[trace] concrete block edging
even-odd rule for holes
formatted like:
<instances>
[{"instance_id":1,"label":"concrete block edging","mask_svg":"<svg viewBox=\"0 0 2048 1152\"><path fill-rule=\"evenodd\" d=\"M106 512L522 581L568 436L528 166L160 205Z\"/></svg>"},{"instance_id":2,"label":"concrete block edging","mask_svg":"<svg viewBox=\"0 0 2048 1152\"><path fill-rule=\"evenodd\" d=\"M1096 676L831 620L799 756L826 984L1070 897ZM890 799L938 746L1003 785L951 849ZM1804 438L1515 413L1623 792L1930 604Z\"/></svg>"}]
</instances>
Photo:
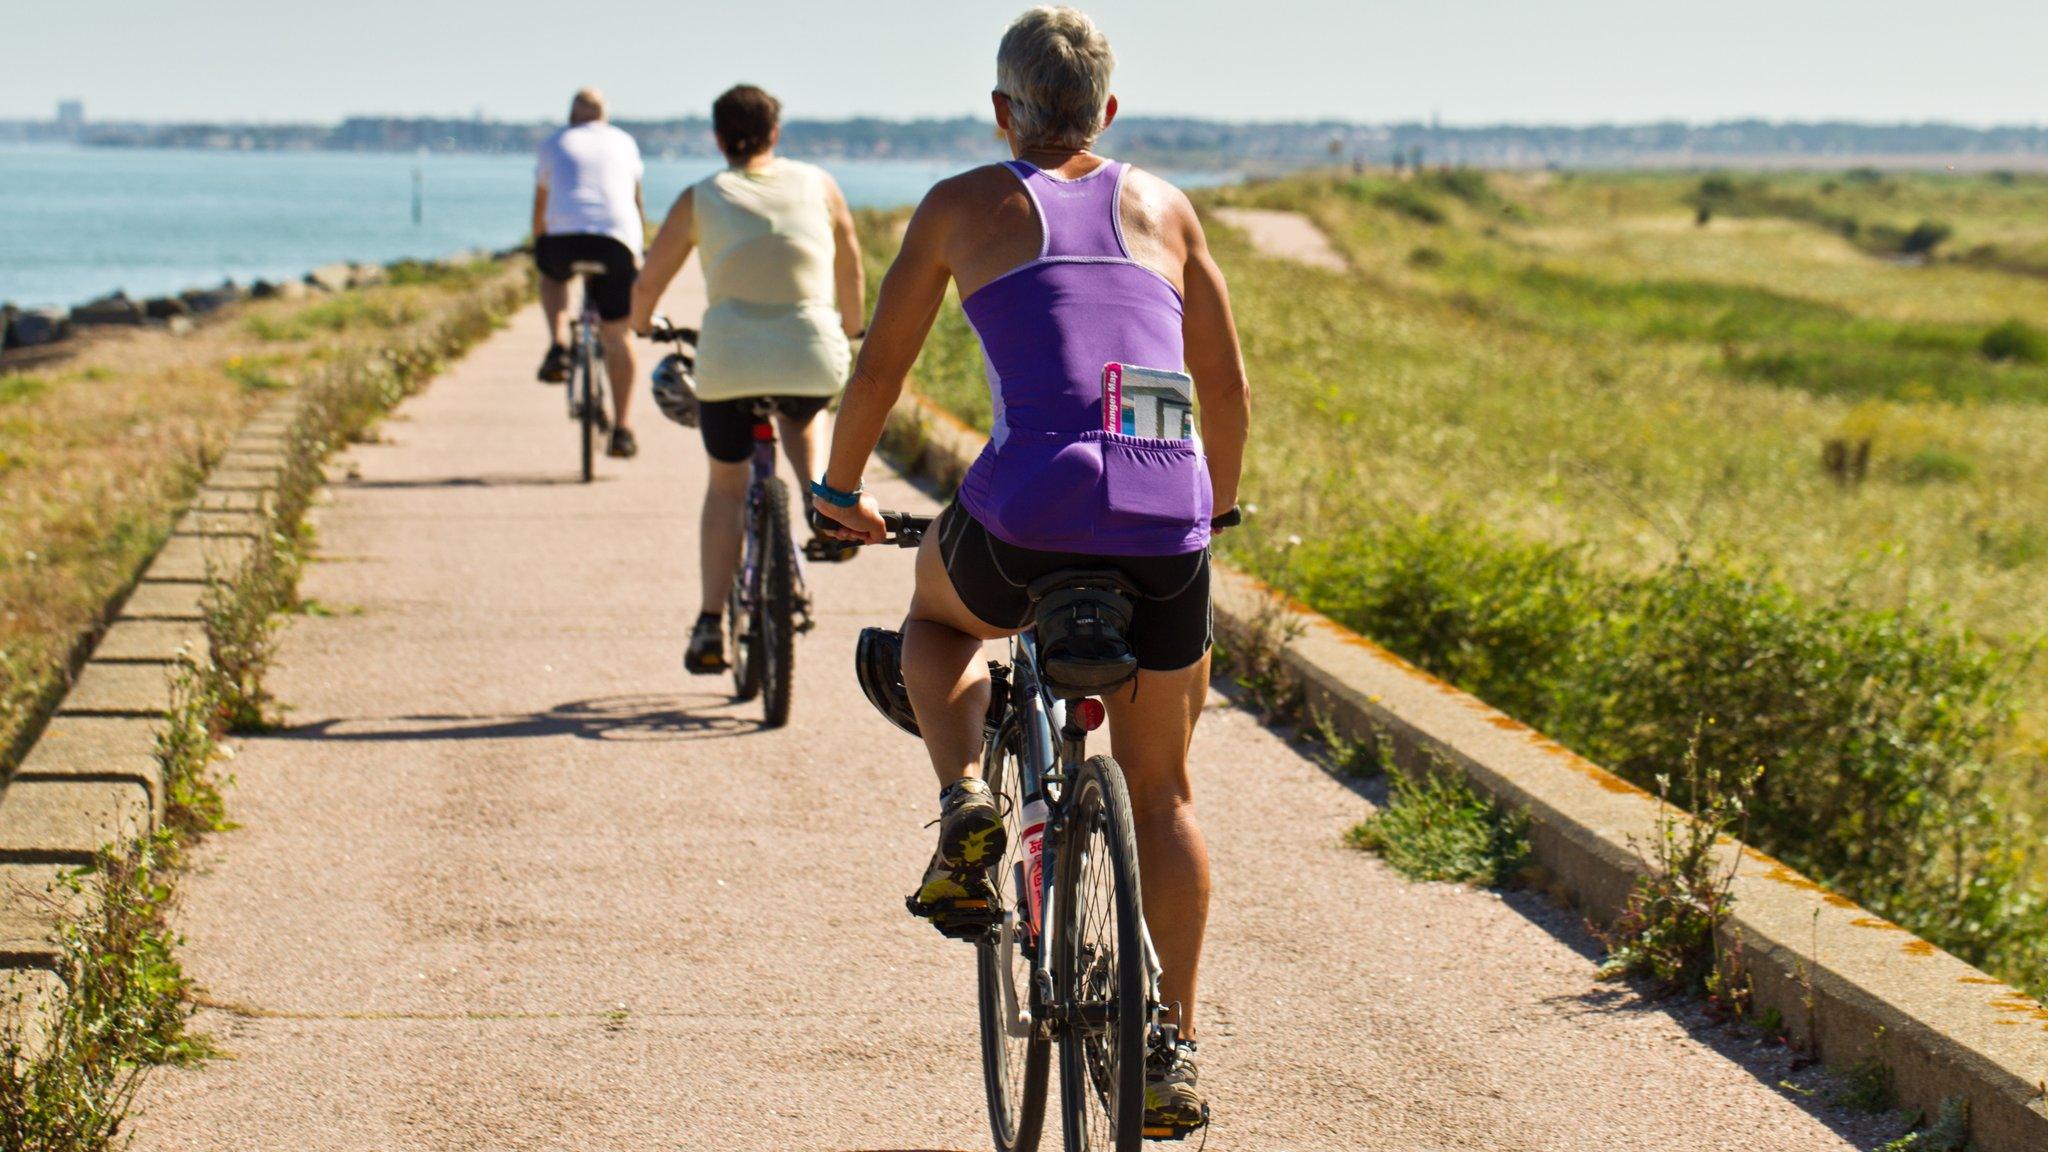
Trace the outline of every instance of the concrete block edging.
<instances>
[{"instance_id":1,"label":"concrete block edging","mask_svg":"<svg viewBox=\"0 0 2048 1152\"><path fill-rule=\"evenodd\" d=\"M1731 843L1723 851L1742 855L1724 942L1741 947L1758 1009L1776 1008L1792 1034L1832 1065L1847 1067L1873 1054L1891 1070L1899 1101L1932 1117L1951 1096L1968 1099L1973 1140L1983 1152L2035 1152L2048 1147L2048 1007L1754 849ZM1352 739L1388 738L1396 763L1409 771L1441 758L1498 802L1530 812L1534 856L1580 907L1603 922L1618 913L1647 866L1636 846L1650 843L1663 812L1656 798L1477 699L1419 670L1369 640L1297 602L1282 605L1304 628L1281 658L1302 685L1312 712ZM987 438L924 398L910 394L900 406L885 441L912 471L955 485ZM1245 634L1274 609L1277 593L1249 577L1217 564L1214 612L1219 631Z\"/></svg>"}]
</instances>

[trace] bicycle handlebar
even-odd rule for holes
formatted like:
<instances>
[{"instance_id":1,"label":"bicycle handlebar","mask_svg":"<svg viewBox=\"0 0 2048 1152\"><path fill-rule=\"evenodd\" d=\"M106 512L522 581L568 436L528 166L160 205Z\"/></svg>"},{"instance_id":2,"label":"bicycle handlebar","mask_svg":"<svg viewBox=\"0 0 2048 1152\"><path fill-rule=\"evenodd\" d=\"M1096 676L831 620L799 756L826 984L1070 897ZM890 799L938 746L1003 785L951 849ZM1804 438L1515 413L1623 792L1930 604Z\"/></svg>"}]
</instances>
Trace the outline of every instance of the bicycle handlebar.
<instances>
[{"instance_id":1,"label":"bicycle handlebar","mask_svg":"<svg viewBox=\"0 0 2048 1152\"><path fill-rule=\"evenodd\" d=\"M885 525L886 534L881 544L910 548L918 546L935 518L901 512L884 511L880 513ZM1240 507L1234 507L1211 520L1212 531L1219 531L1240 526L1243 520Z\"/></svg>"},{"instance_id":2,"label":"bicycle handlebar","mask_svg":"<svg viewBox=\"0 0 2048 1152\"><path fill-rule=\"evenodd\" d=\"M660 343L681 343L696 344L699 338L698 329L676 327L665 316L657 315L652 318L648 339Z\"/></svg>"}]
</instances>

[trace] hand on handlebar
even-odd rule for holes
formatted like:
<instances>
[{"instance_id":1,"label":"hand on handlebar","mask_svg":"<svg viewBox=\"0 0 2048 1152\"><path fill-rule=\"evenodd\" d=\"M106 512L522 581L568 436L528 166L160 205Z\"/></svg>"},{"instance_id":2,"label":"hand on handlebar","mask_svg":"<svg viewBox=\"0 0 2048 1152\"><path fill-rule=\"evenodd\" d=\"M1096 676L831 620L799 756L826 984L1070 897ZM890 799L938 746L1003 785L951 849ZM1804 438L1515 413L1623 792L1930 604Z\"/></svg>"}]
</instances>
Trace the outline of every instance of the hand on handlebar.
<instances>
[{"instance_id":1,"label":"hand on handlebar","mask_svg":"<svg viewBox=\"0 0 2048 1152\"><path fill-rule=\"evenodd\" d=\"M862 544L879 544L886 539L888 530L875 499L871 494L862 493L854 505L843 506L832 504L814 496L812 506L820 519L823 534L836 539L855 541Z\"/></svg>"}]
</instances>

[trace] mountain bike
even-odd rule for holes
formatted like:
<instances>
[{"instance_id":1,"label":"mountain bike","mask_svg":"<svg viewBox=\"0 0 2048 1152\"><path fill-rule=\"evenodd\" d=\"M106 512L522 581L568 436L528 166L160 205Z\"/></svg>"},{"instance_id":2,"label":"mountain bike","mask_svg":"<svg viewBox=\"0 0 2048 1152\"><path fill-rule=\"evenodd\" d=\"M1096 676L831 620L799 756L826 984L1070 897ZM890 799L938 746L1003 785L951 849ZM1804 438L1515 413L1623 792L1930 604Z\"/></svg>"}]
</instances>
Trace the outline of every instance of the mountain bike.
<instances>
[{"instance_id":1,"label":"mountain bike","mask_svg":"<svg viewBox=\"0 0 2048 1152\"><path fill-rule=\"evenodd\" d=\"M1106 719L1100 696L1130 681L1137 667L1120 635L1138 593L1113 569L1066 569L1032 583L1033 623L1010 640L1009 662L991 661L992 695L984 726L983 776L1004 814L1007 847L992 871L997 900L981 914L952 918L942 931L976 942L981 1041L990 1126L998 1152L1029 1152L1038 1145L1043 1124L1051 1044L1059 1042L1062 1127L1067 1149L1136 1152L1144 1138L1185 1136L1185 1132L1143 1131L1145 1058L1161 1023L1158 958L1144 921L1133 817L1124 775L1112 757L1086 754L1086 737ZM901 686L899 633L870 627L860 637L855 666L863 689L885 716L917 735ZM931 520L885 511L886 543L915 548Z\"/></svg>"},{"instance_id":2,"label":"mountain bike","mask_svg":"<svg viewBox=\"0 0 2048 1152\"><path fill-rule=\"evenodd\" d=\"M772 397L760 397L753 402L751 474L746 497L742 561L728 595L725 624L736 698L743 702L759 697L763 699L765 727L780 727L788 722L793 695L795 636L813 629L811 601L792 534L787 483L777 474L776 404ZM658 320L649 337L657 343L693 344L697 333Z\"/></svg>"},{"instance_id":3,"label":"mountain bike","mask_svg":"<svg viewBox=\"0 0 2048 1152\"><path fill-rule=\"evenodd\" d=\"M599 314L589 288L589 278L605 274L607 265L596 261L577 261L570 265L570 272L583 280L583 299L580 315L574 322L571 371L568 378L567 394L570 419L579 421L581 440L581 476L584 483L593 481L598 438L609 430L609 418L606 406L607 379L603 361Z\"/></svg>"}]
</instances>

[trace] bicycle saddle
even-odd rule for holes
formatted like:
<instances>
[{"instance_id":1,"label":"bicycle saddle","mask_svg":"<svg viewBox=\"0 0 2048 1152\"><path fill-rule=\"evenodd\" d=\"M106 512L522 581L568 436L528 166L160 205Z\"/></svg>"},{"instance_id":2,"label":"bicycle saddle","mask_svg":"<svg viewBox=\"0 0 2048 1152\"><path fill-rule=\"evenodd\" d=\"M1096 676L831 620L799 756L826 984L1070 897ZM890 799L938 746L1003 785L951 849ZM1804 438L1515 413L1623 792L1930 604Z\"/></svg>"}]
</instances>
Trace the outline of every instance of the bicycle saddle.
<instances>
[{"instance_id":1,"label":"bicycle saddle","mask_svg":"<svg viewBox=\"0 0 2048 1152\"><path fill-rule=\"evenodd\" d=\"M1034 604L1034 627L1038 638L1040 672L1046 686L1058 697L1067 699L1102 695L1135 678L1138 663L1126 636L1139 592L1115 569L1070 569L1052 573L1033 582L1027 591Z\"/></svg>"}]
</instances>

